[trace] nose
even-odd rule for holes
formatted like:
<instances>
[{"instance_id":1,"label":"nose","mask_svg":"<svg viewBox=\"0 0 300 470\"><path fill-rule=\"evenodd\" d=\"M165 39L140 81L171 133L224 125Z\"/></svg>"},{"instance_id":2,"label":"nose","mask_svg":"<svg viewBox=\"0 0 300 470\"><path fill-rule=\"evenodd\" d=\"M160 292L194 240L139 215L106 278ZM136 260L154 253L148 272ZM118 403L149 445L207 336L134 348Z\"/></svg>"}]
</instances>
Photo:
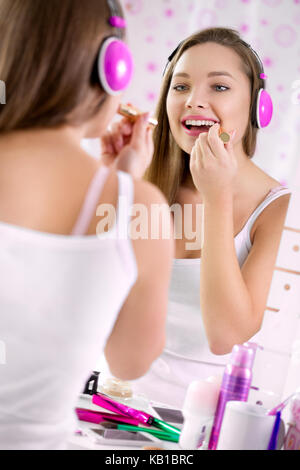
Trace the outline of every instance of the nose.
<instances>
[{"instance_id":1,"label":"nose","mask_svg":"<svg viewBox=\"0 0 300 470\"><path fill-rule=\"evenodd\" d=\"M201 92L201 90L197 88L194 88L189 94L187 98L186 105L187 109L194 109L201 108L205 109L209 107L209 105L207 97L206 97L204 92Z\"/></svg>"}]
</instances>

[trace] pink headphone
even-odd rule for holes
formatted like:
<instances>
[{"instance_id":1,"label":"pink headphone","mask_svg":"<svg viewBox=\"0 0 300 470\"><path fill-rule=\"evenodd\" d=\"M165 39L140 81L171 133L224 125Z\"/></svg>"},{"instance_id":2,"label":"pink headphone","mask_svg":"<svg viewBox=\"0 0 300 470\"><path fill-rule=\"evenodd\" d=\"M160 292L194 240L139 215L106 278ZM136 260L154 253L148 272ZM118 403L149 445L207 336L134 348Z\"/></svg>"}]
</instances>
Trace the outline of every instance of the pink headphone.
<instances>
[{"instance_id":1,"label":"pink headphone","mask_svg":"<svg viewBox=\"0 0 300 470\"><path fill-rule=\"evenodd\" d=\"M252 122L255 127L259 128L263 128L268 126L272 118L273 112L273 105L272 100L270 95L264 88L260 88L257 93L254 104L253 109ZM260 71L259 78L264 81L268 76L264 73L264 68L261 60L256 52L252 49L251 45L242 40L243 44L250 49L256 58L260 66Z\"/></svg>"},{"instance_id":2,"label":"pink headphone","mask_svg":"<svg viewBox=\"0 0 300 470\"><path fill-rule=\"evenodd\" d=\"M97 66L98 78L105 92L111 95L118 95L128 87L132 79L134 66L131 52L128 46L118 36L110 36L105 38L100 47L97 60ZM122 29L126 27L126 21L120 15L114 0L107 0L108 5L111 12L109 22L111 26L118 29Z\"/></svg>"},{"instance_id":3,"label":"pink headphone","mask_svg":"<svg viewBox=\"0 0 300 470\"><path fill-rule=\"evenodd\" d=\"M259 128L263 128L269 125L272 118L273 110L273 105L271 97L267 91L262 87L257 93L253 107L253 113L252 111L251 121L253 126ZM260 69L259 78L264 81L267 77L264 72L263 65L258 55L252 48L249 44L242 40L240 41L251 50L255 57L259 65ZM168 66L179 49L184 41L182 41L172 53L168 58L168 62L164 70L163 75L164 75Z\"/></svg>"}]
</instances>

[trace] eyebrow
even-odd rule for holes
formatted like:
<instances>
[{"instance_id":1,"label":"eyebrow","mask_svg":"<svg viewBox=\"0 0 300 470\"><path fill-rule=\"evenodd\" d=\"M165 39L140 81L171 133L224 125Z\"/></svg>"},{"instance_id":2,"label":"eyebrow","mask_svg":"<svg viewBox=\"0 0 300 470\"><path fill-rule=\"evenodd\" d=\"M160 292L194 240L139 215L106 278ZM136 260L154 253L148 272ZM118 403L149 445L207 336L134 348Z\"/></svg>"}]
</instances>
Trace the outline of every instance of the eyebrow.
<instances>
[{"instance_id":1,"label":"eyebrow","mask_svg":"<svg viewBox=\"0 0 300 470\"><path fill-rule=\"evenodd\" d=\"M207 75L208 78L215 76L227 76L235 80L233 76L228 72L224 71L211 71L213 72L209 72ZM173 78L177 77L190 78L190 75L184 72L179 72L174 75Z\"/></svg>"}]
</instances>

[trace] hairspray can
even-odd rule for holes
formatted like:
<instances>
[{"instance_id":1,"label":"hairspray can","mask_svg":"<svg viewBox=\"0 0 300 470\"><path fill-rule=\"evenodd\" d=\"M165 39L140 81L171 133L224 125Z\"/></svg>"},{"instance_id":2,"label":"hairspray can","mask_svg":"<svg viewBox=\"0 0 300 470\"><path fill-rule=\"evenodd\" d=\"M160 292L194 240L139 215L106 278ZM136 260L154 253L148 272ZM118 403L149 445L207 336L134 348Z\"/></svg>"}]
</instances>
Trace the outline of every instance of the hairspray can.
<instances>
[{"instance_id":1,"label":"hairspray can","mask_svg":"<svg viewBox=\"0 0 300 470\"><path fill-rule=\"evenodd\" d=\"M230 363L226 366L223 377L215 415L208 448L211 450L216 450L220 431L225 408L227 402L232 400L237 401L247 401L252 378L252 368L255 356L255 352L253 348L250 348L245 345L234 345L231 355Z\"/></svg>"}]
</instances>

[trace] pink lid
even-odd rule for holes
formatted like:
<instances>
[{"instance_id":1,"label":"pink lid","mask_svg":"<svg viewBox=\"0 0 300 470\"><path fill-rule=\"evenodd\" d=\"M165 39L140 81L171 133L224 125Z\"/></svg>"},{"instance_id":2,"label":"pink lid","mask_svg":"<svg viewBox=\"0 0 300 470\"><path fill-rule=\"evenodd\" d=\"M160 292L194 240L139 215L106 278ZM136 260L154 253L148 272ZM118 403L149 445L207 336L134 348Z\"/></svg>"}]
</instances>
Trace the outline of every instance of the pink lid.
<instances>
[{"instance_id":1,"label":"pink lid","mask_svg":"<svg viewBox=\"0 0 300 470\"><path fill-rule=\"evenodd\" d=\"M244 345L234 345L233 349L231 354L230 363L235 366L248 368L250 369L252 368L255 356L255 351L251 348L248 347Z\"/></svg>"},{"instance_id":2,"label":"pink lid","mask_svg":"<svg viewBox=\"0 0 300 470\"><path fill-rule=\"evenodd\" d=\"M218 400L219 395L220 385L219 381L213 382L209 382L205 380L196 380L191 382L187 390L183 406L183 410L192 413L197 413L208 416L214 415L216 408Z\"/></svg>"}]
</instances>

